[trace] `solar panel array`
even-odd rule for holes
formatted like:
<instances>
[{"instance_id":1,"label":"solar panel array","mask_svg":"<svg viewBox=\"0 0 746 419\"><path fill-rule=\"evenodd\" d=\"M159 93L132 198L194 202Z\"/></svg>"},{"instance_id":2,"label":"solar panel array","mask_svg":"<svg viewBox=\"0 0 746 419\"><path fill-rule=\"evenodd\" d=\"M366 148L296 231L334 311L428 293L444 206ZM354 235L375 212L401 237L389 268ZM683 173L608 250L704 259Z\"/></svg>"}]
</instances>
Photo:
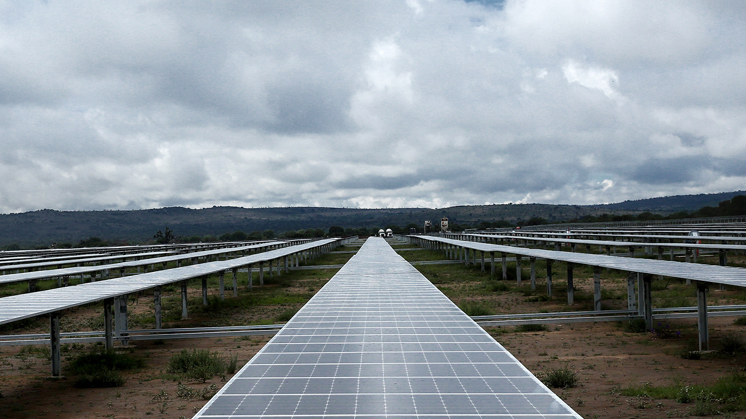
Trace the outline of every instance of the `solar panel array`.
<instances>
[{"instance_id":1,"label":"solar panel array","mask_svg":"<svg viewBox=\"0 0 746 419\"><path fill-rule=\"evenodd\" d=\"M194 418L386 417L579 418L577 414L547 388L509 353L380 238L370 238L360 250L214 398Z\"/></svg>"},{"instance_id":2,"label":"solar panel array","mask_svg":"<svg viewBox=\"0 0 746 419\"><path fill-rule=\"evenodd\" d=\"M623 271L650 274L703 282L737 286L746 288L746 269L738 267L722 266L636 258L623 258L603 255L583 253L576 253L516 247L457 240L431 236L410 236L412 240L434 242L485 252L500 252L543 259L554 260Z\"/></svg>"},{"instance_id":3,"label":"solar panel array","mask_svg":"<svg viewBox=\"0 0 746 419\"><path fill-rule=\"evenodd\" d=\"M324 239L223 261L217 261L158 271L128 277L118 278L43 291L16 295L0 298L0 324L3 324L58 311L118 296L142 291L188 279L214 274L260 262L265 262L301 252L314 249L337 242L339 239Z\"/></svg>"}]
</instances>

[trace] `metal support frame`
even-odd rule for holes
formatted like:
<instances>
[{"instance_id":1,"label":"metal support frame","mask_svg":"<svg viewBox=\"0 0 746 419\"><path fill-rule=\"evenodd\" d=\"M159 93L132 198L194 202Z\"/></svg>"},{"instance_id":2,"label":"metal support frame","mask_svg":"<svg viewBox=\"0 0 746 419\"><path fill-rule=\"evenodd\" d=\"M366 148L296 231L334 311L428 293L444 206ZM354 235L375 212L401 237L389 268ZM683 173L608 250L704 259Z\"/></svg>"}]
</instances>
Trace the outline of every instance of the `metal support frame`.
<instances>
[{"instance_id":1,"label":"metal support frame","mask_svg":"<svg viewBox=\"0 0 746 419\"><path fill-rule=\"evenodd\" d=\"M207 276L202 276L201 279L201 286L202 294L203 306L207 306L208 305L208 301Z\"/></svg>"},{"instance_id":2,"label":"metal support frame","mask_svg":"<svg viewBox=\"0 0 746 419\"><path fill-rule=\"evenodd\" d=\"M638 303L638 313L640 316L644 316L645 302L643 275L642 273L636 273L637 279L637 283L638 297L637 295Z\"/></svg>"},{"instance_id":3,"label":"metal support frame","mask_svg":"<svg viewBox=\"0 0 746 419\"><path fill-rule=\"evenodd\" d=\"M652 330L653 326L652 300L651 289L652 280L650 276L646 276L641 274L642 276L642 281L643 285L642 290L644 304L643 311L647 330Z\"/></svg>"},{"instance_id":4,"label":"metal support frame","mask_svg":"<svg viewBox=\"0 0 746 419\"><path fill-rule=\"evenodd\" d=\"M530 278L531 290L534 291L536 290L536 257L530 257Z\"/></svg>"},{"instance_id":5,"label":"metal support frame","mask_svg":"<svg viewBox=\"0 0 746 419\"><path fill-rule=\"evenodd\" d=\"M50 334L51 356L51 373L52 377L61 377L61 355L60 332L60 312L54 312L50 314Z\"/></svg>"},{"instance_id":6,"label":"metal support frame","mask_svg":"<svg viewBox=\"0 0 746 419\"><path fill-rule=\"evenodd\" d=\"M501 252L502 272L502 278L503 280L507 280L507 255L503 252Z\"/></svg>"},{"instance_id":7,"label":"metal support frame","mask_svg":"<svg viewBox=\"0 0 746 419\"><path fill-rule=\"evenodd\" d=\"M162 329L162 312L161 307L162 309L161 286L154 288L154 301L155 323L155 329Z\"/></svg>"},{"instance_id":8,"label":"metal support frame","mask_svg":"<svg viewBox=\"0 0 746 419\"><path fill-rule=\"evenodd\" d=\"M251 290L253 289L253 265L249 264L247 268L248 272L248 279L247 281L248 289Z\"/></svg>"},{"instance_id":9,"label":"metal support frame","mask_svg":"<svg viewBox=\"0 0 746 419\"><path fill-rule=\"evenodd\" d=\"M521 267L521 258L520 254L515 256L516 264L516 273L517 285L520 286L522 281L521 272L522 268Z\"/></svg>"},{"instance_id":10,"label":"metal support frame","mask_svg":"<svg viewBox=\"0 0 746 419\"><path fill-rule=\"evenodd\" d=\"M128 294L125 294L115 298L115 326L116 334L122 344L127 346L128 342L128 315L127 310Z\"/></svg>"},{"instance_id":11,"label":"metal support frame","mask_svg":"<svg viewBox=\"0 0 746 419\"><path fill-rule=\"evenodd\" d=\"M628 310L637 310L637 301L635 291L635 284L636 274L633 272L629 272L627 279L627 294Z\"/></svg>"},{"instance_id":12,"label":"metal support frame","mask_svg":"<svg viewBox=\"0 0 746 419\"><path fill-rule=\"evenodd\" d=\"M224 271L219 272L219 297L221 301L225 300L225 278Z\"/></svg>"},{"instance_id":13,"label":"metal support frame","mask_svg":"<svg viewBox=\"0 0 746 419\"><path fill-rule=\"evenodd\" d=\"M259 262L259 276L260 286L263 286L264 284L264 269L263 262Z\"/></svg>"},{"instance_id":14,"label":"metal support frame","mask_svg":"<svg viewBox=\"0 0 746 419\"><path fill-rule=\"evenodd\" d=\"M181 281L181 286L182 308L182 320L184 320L188 318L188 297L187 288L188 282L188 280Z\"/></svg>"},{"instance_id":15,"label":"metal support frame","mask_svg":"<svg viewBox=\"0 0 746 419\"><path fill-rule=\"evenodd\" d=\"M573 272L574 264L571 262L567 262L567 305L573 305L574 301L574 285Z\"/></svg>"},{"instance_id":16,"label":"metal support frame","mask_svg":"<svg viewBox=\"0 0 746 419\"><path fill-rule=\"evenodd\" d=\"M494 277L495 271L495 252L490 252L490 257L491 263L490 261L491 271L491 279L495 278Z\"/></svg>"},{"instance_id":17,"label":"metal support frame","mask_svg":"<svg viewBox=\"0 0 746 419\"><path fill-rule=\"evenodd\" d=\"M594 311L601 311L601 279L600 281L601 267L593 267L594 277Z\"/></svg>"},{"instance_id":18,"label":"metal support frame","mask_svg":"<svg viewBox=\"0 0 746 419\"><path fill-rule=\"evenodd\" d=\"M237 278L238 268L233 268L232 271L232 278L233 292L233 296L236 297L238 296L238 282Z\"/></svg>"},{"instance_id":19,"label":"metal support frame","mask_svg":"<svg viewBox=\"0 0 746 419\"><path fill-rule=\"evenodd\" d=\"M549 259L546 260L547 282L547 295L550 299L552 296L552 284L553 280L552 275L552 268L553 260Z\"/></svg>"},{"instance_id":20,"label":"metal support frame","mask_svg":"<svg viewBox=\"0 0 746 419\"><path fill-rule=\"evenodd\" d=\"M104 300L104 323L105 345L105 349L108 351L113 349L113 338L112 315L112 307L114 303L114 298L109 298Z\"/></svg>"},{"instance_id":21,"label":"metal support frame","mask_svg":"<svg viewBox=\"0 0 746 419\"><path fill-rule=\"evenodd\" d=\"M485 272L485 253L483 250L481 253L481 272Z\"/></svg>"},{"instance_id":22,"label":"metal support frame","mask_svg":"<svg viewBox=\"0 0 746 419\"><path fill-rule=\"evenodd\" d=\"M705 351L709 350L709 335L708 324L707 301L708 284L699 282L697 284L698 321L699 341L699 351Z\"/></svg>"}]
</instances>

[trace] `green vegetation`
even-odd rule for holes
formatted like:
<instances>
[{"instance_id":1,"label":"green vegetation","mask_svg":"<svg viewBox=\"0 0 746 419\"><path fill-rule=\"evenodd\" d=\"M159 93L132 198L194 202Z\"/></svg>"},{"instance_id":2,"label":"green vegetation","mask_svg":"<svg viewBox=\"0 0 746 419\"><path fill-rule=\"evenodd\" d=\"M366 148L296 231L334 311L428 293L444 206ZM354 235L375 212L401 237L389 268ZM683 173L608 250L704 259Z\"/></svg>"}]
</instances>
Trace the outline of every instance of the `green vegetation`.
<instances>
[{"instance_id":1,"label":"green vegetation","mask_svg":"<svg viewBox=\"0 0 746 419\"><path fill-rule=\"evenodd\" d=\"M206 350L201 350L193 349L191 352L186 349L171 357L167 370L169 373L180 374L185 377L203 382L215 376L226 372L227 365L225 360L221 357L219 353ZM235 363L233 366L235 370Z\"/></svg>"},{"instance_id":2,"label":"green vegetation","mask_svg":"<svg viewBox=\"0 0 746 419\"><path fill-rule=\"evenodd\" d=\"M144 366L143 360L127 353L122 353L98 349L89 353L80 355L74 358L67 368L69 374L78 376L73 385L80 388L117 387L122 386L126 380L120 373L120 371L130 370L140 368Z\"/></svg>"},{"instance_id":3,"label":"green vegetation","mask_svg":"<svg viewBox=\"0 0 746 419\"><path fill-rule=\"evenodd\" d=\"M548 387L555 388L567 388L576 387L578 379L576 373L568 368L560 368L558 369L553 369L539 377Z\"/></svg>"},{"instance_id":4,"label":"green vegetation","mask_svg":"<svg viewBox=\"0 0 746 419\"><path fill-rule=\"evenodd\" d=\"M542 324L523 324L515 327L515 331L518 332L534 332L547 331L548 329L546 325Z\"/></svg>"},{"instance_id":5,"label":"green vegetation","mask_svg":"<svg viewBox=\"0 0 746 419\"><path fill-rule=\"evenodd\" d=\"M459 308L463 311L469 316L473 316L492 315L496 313L492 310L486 302L476 301L465 301L459 304Z\"/></svg>"},{"instance_id":6,"label":"green vegetation","mask_svg":"<svg viewBox=\"0 0 746 419\"><path fill-rule=\"evenodd\" d=\"M735 373L720 379L711 385L685 385L680 383L666 386L653 386L648 383L641 386L628 387L621 390L622 396L635 397L645 397L655 399L671 399L683 404L696 403L690 411L691 415L702 416L732 412L738 412L746 410L746 375L739 373Z\"/></svg>"}]
</instances>

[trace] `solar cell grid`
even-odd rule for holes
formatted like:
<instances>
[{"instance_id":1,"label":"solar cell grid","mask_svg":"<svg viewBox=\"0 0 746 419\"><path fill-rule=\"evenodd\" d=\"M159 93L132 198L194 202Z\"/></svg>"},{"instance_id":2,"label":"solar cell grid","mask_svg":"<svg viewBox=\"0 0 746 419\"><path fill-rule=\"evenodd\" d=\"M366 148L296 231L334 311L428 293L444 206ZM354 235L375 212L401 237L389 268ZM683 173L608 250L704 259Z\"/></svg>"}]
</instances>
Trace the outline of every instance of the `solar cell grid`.
<instances>
[{"instance_id":1,"label":"solar cell grid","mask_svg":"<svg viewBox=\"0 0 746 419\"><path fill-rule=\"evenodd\" d=\"M410 265L402 259L381 238L370 238L352 260L313 298L286 325L195 417L208 418L257 417L473 417L580 418L488 334L472 321Z\"/></svg>"}]
</instances>

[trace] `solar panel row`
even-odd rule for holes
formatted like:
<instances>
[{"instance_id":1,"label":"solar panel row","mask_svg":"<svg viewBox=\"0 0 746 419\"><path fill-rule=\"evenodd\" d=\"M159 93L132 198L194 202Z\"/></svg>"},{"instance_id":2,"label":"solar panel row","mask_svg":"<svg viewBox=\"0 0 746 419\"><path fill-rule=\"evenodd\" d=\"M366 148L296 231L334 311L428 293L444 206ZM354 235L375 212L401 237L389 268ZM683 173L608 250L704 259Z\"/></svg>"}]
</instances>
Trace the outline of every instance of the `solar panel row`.
<instances>
[{"instance_id":1,"label":"solar panel row","mask_svg":"<svg viewBox=\"0 0 746 419\"><path fill-rule=\"evenodd\" d=\"M309 417L475 417L580 418L510 354L380 238L370 238L361 249L215 397L195 416L200 418Z\"/></svg>"}]
</instances>

